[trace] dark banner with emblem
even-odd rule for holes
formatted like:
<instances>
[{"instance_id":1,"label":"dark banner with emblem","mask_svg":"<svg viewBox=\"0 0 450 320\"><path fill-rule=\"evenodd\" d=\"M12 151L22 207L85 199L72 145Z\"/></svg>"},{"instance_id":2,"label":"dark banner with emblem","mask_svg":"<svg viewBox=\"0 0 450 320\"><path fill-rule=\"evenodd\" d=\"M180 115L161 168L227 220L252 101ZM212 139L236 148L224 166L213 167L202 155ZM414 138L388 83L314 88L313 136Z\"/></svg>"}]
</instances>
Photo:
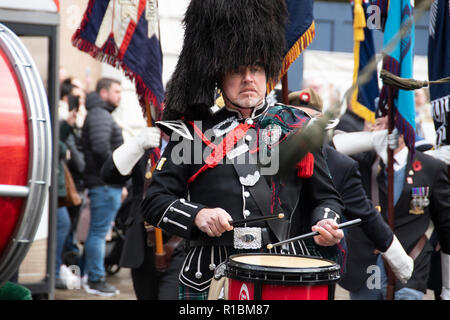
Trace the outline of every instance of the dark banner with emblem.
<instances>
[{"instance_id":1,"label":"dark banner with emblem","mask_svg":"<svg viewBox=\"0 0 450 320\"><path fill-rule=\"evenodd\" d=\"M450 77L450 0L435 0L432 4L430 10L429 38L428 55L428 75L430 81ZM430 84L430 98L435 127L437 132L437 137L436 146L449 144L447 137L448 123L448 114L450 111L450 82L437 84Z\"/></svg>"}]
</instances>

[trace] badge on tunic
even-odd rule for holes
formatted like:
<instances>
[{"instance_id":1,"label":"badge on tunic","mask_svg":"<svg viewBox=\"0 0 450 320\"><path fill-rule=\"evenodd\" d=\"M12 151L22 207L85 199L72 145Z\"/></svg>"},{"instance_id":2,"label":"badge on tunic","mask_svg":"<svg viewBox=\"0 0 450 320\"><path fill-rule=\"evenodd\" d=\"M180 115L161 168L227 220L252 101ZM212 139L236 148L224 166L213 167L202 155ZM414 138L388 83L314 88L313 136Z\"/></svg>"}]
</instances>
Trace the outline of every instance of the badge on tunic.
<instances>
[{"instance_id":1,"label":"badge on tunic","mask_svg":"<svg viewBox=\"0 0 450 320\"><path fill-rule=\"evenodd\" d=\"M213 126L213 132L216 137L219 137L231 131L239 125L239 123L236 119L235 117L231 117Z\"/></svg>"},{"instance_id":2,"label":"badge on tunic","mask_svg":"<svg viewBox=\"0 0 450 320\"><path fill-rule=\"evenodd\" d=\"M160 171L165 163L167 159L168 158L162 157L159 161L157 165L156 170Z\"/></svg>"},{"instance_id":3,"label":"badge on tunic","mask_svg":"<svg viewBox=\"0 0 450 320\"><path fill-rule=\"evenodd\" d=\"M269 124L267 127L262 130L262 138L263 142L267 145L272 145L278 142L281 136L282 132L282 130L280 126L276 124Z\"/></svg>"},{"instance_id":4,"label":"badge on tunic","mask_svg":"<svg viewBox=\"0 0 450 320\"><path fill-rule=\"evenodd\" d=\"M231 150L226 154L227 158L231 160L238 156L239 156L247 152L249 149L248 145L244 143L235 148Z\"/></svg>"},{"instance_id":5,"label":"badge on tunic","mask_svg":"<svg viewBox=\"0 0 450 320\"><path fill-rule=\"evenodd\" d=\"M245 177L240 177L239 179L241 184L245 186L254 186L258 181L260 177L260 175L259 171L255 171L255 173L253 174L249 174Z\"/></svg>"}]
</instances>

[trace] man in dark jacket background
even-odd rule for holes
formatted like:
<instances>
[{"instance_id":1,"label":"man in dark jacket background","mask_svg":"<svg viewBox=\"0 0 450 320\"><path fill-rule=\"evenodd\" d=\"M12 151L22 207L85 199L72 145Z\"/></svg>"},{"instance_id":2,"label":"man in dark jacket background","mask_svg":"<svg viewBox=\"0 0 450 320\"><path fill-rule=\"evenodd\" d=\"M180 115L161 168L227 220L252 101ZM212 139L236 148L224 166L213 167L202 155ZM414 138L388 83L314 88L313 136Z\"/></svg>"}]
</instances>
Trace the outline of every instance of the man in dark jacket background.
<instances>
[{"instance_id":1,"label":"man in dark jacket background","mask_svg":"<svg viewBox=\"0 0 450 320\"><path fill-rule=\"evenodd\" d=\"M122 132L110 113L119 105L121 96L121 83L115 79L103 78L97 82L96 92L90 93L86 99L86 106L88 113L82 131L82 141L86 164L84 174L85 185L90 199L90 220L89 231L84 246L84 268L83 273L88 275L88 280L84 287L88 293L104 296L112 296L118 293L115 287L105 282L104 258L105 250L105 237L109 230L121 203L122 185L107 185L100 178L101 167L115 149L123 143Z\"/></svg>"}]
</instances>

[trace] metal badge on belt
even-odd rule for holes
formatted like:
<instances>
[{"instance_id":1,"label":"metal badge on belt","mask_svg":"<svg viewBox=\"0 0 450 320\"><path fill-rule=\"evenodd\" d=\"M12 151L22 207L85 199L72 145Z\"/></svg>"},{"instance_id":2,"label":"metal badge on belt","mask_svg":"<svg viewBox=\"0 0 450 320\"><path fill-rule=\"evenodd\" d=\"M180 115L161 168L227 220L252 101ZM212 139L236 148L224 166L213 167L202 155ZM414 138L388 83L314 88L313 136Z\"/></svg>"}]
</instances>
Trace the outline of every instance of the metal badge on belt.
<instances>
[{"instance_id":1,"label":"metal badge on belt","mask_svg":"<svg viewBox=\"0 0 450 320\"><path fill-rule=\"evenodd\" d=\"M424 212L424 207L426 207L430 204L429 195L429 187L415 187L417 188L412 188L411 193L412 198L410 202L410 208L411 208L408 213L417 215L425 213Z\"/></svg>"},{"instance_id":2,"label":"metal badge on belt","mask_svg":"<svg viewBox=\"0 0 450 320\"><path fill-rule=\"evenodd\" d=\"M261 228L255 227L242 227L234 228L234 249L260 249L262 246L262 235Z\"/></svg>"}]
</instances>

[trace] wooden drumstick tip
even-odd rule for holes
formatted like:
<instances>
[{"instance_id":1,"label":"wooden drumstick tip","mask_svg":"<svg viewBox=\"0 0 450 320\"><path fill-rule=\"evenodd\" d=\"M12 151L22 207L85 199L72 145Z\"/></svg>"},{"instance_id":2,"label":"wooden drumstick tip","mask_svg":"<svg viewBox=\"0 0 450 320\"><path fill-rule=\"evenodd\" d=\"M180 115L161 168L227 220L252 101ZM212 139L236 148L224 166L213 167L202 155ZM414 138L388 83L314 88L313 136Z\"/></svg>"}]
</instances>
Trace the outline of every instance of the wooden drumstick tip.
<instances>
[{"instance_id":1,"label":"wooden drumstick tip","mask_svg":"<svg viewBox=\"0 0 450 320\"><path fill-rule=\"evenodd\" d=\"M271 250L273 247L273 245L271 244L267 244L266 248L267 246L267 249Z\"/></svg>"},{"instance_id":2,"label":"wooden drumstick tip","mask_svg":"<svg viewBox=\"0 0 450 320\"><path fill-rule=\"evenodd\" d=\"M279 213L278 216L279 219L283 219L285 215L283 213Z\"/></svg>"}]
</instances>

